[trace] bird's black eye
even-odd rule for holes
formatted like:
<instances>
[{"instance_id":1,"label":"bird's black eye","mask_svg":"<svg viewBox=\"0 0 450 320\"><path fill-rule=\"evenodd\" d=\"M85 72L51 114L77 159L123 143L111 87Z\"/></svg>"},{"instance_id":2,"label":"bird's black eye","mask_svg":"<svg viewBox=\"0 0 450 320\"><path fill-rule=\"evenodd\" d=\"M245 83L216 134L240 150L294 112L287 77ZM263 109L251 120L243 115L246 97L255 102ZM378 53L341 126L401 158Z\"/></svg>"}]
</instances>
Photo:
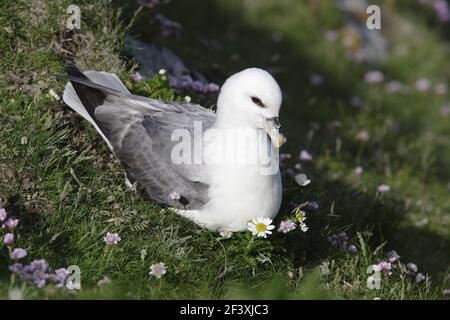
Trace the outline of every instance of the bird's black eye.
<instances>
[{"instance_id":1,"label":"bird's black eye","mask_svg":"<svg viewBox=\"0 0 450 320\"><path fill-rule=\"evenodd\" d=\"M251 99L253 103L261 107L265 107L265 106L262 102L258 97L253 97L252 95Z\"/></svg>"}]
</instances>

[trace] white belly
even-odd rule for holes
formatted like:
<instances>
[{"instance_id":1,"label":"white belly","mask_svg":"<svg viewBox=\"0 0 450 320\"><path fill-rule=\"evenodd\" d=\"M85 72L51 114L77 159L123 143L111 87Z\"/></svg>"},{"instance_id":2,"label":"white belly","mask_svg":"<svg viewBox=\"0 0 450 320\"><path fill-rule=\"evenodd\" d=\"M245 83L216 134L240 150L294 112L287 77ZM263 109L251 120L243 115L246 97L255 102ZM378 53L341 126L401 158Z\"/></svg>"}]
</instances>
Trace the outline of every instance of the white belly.
<instances>
[{"instance_id":1,"label":"white belly","mask_svg":"<svg viewBox=\"0 0 450 320\"><path fill-rule=\"evenodd\" d=\"M248 221L253 218L264 217L273 219L277 214L281 204L282 196L282 186L278 163L272 159L268 165L267 152L263 157L260 149L254 149L248 145L235 148L233 151L239 154L247 153L248 158L252 161L238 161L239 163L220 162L210 165L209 201L199 212L198 223L209 229L216 229L232 231L242 231L246 229ZM266 136L252 143L267 144L271 150L271 145ZM218 153L228 154L227 146ZM256 155L252 154L253 150L257 150ZM255 156L259 161L254 163Z\"/></svg>"}]
</instances>

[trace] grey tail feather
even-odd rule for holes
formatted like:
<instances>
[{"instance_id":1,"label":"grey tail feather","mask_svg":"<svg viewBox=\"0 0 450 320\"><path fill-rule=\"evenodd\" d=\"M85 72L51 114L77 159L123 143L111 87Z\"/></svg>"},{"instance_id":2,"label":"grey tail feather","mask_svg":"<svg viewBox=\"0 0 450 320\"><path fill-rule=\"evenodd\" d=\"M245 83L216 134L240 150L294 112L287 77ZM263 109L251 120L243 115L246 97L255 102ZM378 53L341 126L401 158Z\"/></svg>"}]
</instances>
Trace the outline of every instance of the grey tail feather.
<instances>
[{"instance_id":1,"label":"grey tail feather","mask_svg":"<svg viewBox=\"0 0 450 320\"><path fill-rule=\"evenodd\" d=\"M106 98L107 94L99 88L95 88L89 85L92 81L84 74L73 64L67 64L66 71L69 77L71 83L77 95L87 112L105 136L109 135L108 134L107 130L100 125L95 119L95 109L99 106L103 104Z\"/></svg>"}]
</instances>

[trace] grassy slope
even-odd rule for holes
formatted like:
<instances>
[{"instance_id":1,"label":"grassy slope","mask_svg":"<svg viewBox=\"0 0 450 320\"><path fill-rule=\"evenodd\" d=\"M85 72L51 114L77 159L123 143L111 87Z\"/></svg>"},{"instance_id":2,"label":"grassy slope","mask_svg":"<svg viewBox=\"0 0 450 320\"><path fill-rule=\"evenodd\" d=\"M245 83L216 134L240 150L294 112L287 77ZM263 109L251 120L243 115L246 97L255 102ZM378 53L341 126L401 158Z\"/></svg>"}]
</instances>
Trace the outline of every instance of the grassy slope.
<instances>
[{"instance_id":1,"label":"grassy slope","mask_svg":"<svg viewBox=\"0 0 450 320\"><path fill-rule=\"evenodd\" d=\"M75 264L81 267L83 291L74 294L47 289L24 288L27 297L163 298L260 297L322 298L331 297L356 298L438 298L449 265L448 166L450 125L437 113L442 100L423 95L387 96L378 88L368 89L360 81L367 68L348 63L338 45L330 47L321 36L326 29L340 27L340 19L335 9L324 4L314 11L306 3L295 1L263 1L242 6L229 1L172 2L164 12L184 25L185 35L180 42L155 39L174 48L188 61L219 83L232 72L251 65L271 68L286 94L282 118L290 141L285 149L296 155L301 148L307 148L314 156L314 161L304 169L314 182L305 190L289 189L285 201L318 200L321 206L320 211L310 215L310 232L275 238L270 242L251 242L243 234L229 240L218 240L216 234L202 230L171 214L162 214L158 206L141 200L125 188L119 164L113 161L104 145L91 128L62 105L45 95L50 87L61 93L64 83L48 76L48 72L63 71L62 63L50 44L65 25L65 8L74 1L34 1L2 2L0 10L1 79L0 84L0 196L7 199L6 209L21 219L18 245L27 248L32 258L46 258L54 268ZM398 29L394 47L382 69L387 77L411 84L422 75L438 81L448 74L448 48L437 32L419 22L410 31ZM114 5L92 5L80 3L84 31L94 39L80 59L81 66L116 72L125 80L130 74L120 57L122 35L115 18ZM405 262L413 261L432 276L434 287L413 285L408 279L397 278L384 282L382 291L366 289L366 267L382 258L382 250L376 249L383 240L389 241L384 249L396 248ZM373 237L360 242L360 253L353 255L338 252L325 241L326 234L339 229L373 231ZM9 280L6 248L0 248L0 295L6 295ZM160 261L169 264L168 274L160 281L148 277L148 265ZM153 36L144 13L131 32L146 38ZM112 249L105 248L102 238L107 231L120 233L123 241ZM324 73L326 81L322 88L310 88L307 79L310 72ZM367 107L357 112L349 106L348 98L356 94L362 96ZM323 261L331 261L331 273L325 277L311 272ZM375 187L381 183L389 183L393 191L380 199L375 196ZM355 141L355 133L362 129L368 130L371 138L366 144ZM96 289L94 284L106 274L114 283L108 288ZM357 164L366 168L363 177L357 179L350 173ZM394 135L388 128L389 119L399 123L400 131ZM273 29L284 35L280 43L272 41ZM419 227L414 223L424 217L430 219L427 225ZM406 12L404 24L411 23L414 12ZM333 130L326 124L339 120L341 127ZM385 8L391 12L399 11L390 1ZM269 58L278 52L282 59L274 63ZM271 260L261 263L260 254L268 256ZM402 45L409 49L407 56L402 55ZM126 7L124 16L128 17L133 8ZM26 80L19 84L11 74ZM23 136L28 138L28 144L20 144ZM298 268L308 272L304 277Z\"/></svg>"}]
</instances>

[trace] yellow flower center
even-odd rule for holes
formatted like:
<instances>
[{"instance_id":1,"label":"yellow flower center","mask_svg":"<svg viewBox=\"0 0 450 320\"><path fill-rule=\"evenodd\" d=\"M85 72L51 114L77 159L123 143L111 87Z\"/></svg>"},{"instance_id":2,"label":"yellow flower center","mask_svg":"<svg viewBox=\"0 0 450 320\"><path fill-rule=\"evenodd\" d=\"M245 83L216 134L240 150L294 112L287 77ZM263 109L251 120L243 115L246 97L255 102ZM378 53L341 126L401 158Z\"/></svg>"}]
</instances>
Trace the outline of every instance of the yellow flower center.
<instances>
[{"instance_id":1,"label":"yellow flower center","mask_svg":"<svg viewBox=\"0 0 450 320\"><path fill-rule=\"evenodd\" d=\"M261 232L267 231L266 230L266 225L263 223L257 223L256 226L256 231Z\"/></svg>"}]
</instances>

